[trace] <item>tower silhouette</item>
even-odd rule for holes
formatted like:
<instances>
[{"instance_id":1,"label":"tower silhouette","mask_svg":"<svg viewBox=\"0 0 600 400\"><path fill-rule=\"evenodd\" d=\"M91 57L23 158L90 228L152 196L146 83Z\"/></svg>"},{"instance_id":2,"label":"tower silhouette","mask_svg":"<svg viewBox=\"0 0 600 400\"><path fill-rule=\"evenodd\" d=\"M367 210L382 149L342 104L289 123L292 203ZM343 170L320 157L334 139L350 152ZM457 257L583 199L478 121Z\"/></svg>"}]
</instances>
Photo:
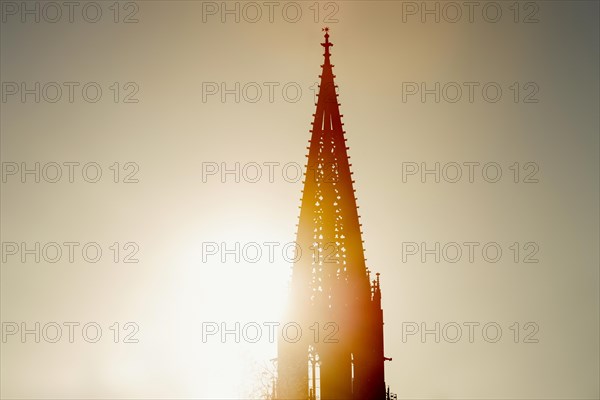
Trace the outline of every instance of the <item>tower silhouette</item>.
<instances>
[{"instance_id":1,"label":"tower silhouette","mask_svg":"<svg viewBox=\"0 0 600 400\"><path fill-rule=\"evenodd\" d=\"M324 28L325 43L320 43L325 49L319 92L311 132L297 236L297 252L293 268L286 323L282 325L278 350L278 366L277 399L343 399L382 400L386 398L384 376L383 321L379 275L371 282L370 273L365 264L361 227L357 209L355 193L341 118L332 68L328 28Z\"/></svg>"}]
</instances>

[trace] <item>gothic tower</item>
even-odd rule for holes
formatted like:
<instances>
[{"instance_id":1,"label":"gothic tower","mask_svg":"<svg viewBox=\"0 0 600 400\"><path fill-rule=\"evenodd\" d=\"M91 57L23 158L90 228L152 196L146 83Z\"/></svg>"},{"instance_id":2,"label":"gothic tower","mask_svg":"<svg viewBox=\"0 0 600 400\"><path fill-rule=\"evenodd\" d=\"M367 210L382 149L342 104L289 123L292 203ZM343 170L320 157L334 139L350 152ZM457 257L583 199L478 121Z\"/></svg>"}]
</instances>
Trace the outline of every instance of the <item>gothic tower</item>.
<instances>
[{"instance_id":1,"label":"gothic tower","mask_svg":"<svg viewBox=\"0 0 600 400\"><path fill-rule=\"evenodd\" d=\"M285 323L281 325L278 348L278 368L277 399L313 399L319 396L322 400L336 399L385 400L383 337L383 317L379 276L372 283L365 262L361 229L346 144L332 68L328 28L325 28L325 42L321 44L325 50L317 104L312 125L297 234L297 252L292 273L290 300Z\"/></svg>"}]
</instances>

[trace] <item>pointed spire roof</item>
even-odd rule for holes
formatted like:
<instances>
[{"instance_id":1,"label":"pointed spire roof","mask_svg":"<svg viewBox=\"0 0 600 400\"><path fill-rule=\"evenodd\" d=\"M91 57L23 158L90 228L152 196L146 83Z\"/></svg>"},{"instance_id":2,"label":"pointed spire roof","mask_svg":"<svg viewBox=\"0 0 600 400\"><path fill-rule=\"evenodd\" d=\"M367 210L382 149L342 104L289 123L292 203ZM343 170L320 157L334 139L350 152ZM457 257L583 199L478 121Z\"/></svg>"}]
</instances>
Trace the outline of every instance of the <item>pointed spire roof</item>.
<instances>
[{"instance_id":1,"label":"pointed spire roof","mask_svg":"<svg viewBox=\"0 0 600 400\"><path fill-rule=\"evenodd\" d=\"M304 334L299 342L280 341L278 353L278 394L282 399L309 398L309 383L307 367L307 350L319 355L319 390L322 398L347 398L376 399L383 398L385 388L383 372L383 328L378 275L372 288L365 262L362 235L346 144L332 68L330 50L333 45L329 40L329 28L323 28L325 40L321 45L325 48L318 96L309 143L296 244L296 256L293 268L288 318L308 331L317 322L325 326L333 323L337 330L335 342L317 341Z\"/></svg>"},{"instance_id":2,"label":"pointed spire roof","mask_svg":"<svg viewBox=\"0 0 600 400\"><path fill-rule=\"evenodd\" d=\"M365 263L361 232L349 160L343 128L332 68L330 48L334 45L329 40L329 28L323 28L325 41L321 44L325 50L318 96L311 132L311 136L297 236L297 242L301 249L303 256L295 263L291 284L304 294L297 293L301 298L312 298L314 302L325 302L331 307L334 302L347 307L352 298L370 298L370 284ZM304 289L312 292L308 297Z\"/></svg>"}]
</instances>

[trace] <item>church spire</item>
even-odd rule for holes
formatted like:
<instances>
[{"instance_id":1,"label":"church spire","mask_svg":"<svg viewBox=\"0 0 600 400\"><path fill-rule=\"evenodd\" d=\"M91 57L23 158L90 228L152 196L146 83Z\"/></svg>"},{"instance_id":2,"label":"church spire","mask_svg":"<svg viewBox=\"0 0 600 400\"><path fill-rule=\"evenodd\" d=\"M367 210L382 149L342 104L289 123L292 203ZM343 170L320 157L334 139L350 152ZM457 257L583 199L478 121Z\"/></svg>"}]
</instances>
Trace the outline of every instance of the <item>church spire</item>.
<instances>
[{"instance_id":1,"label":"church spire","mask_svg":"<svg viewBox=\"0 0 600 400\"><path fill-rule=\"evenodd\" d=\"M335 342L309 341L308 335L297 343L280 343L278 365L278 396L284 399L308 398L309 389L316 390L315 381L309 382L307 371L307 358L310 353L319 360L319 392L321 400L347 399L380 400L385 389L383 379L383 324L380 305L373 301L371 284L365 263L361 228L346 143L332 68L329 36L329 28L323 28L325 41L321 45L325 48L317 103L312 124L296 242L298 251L292 271L291 300L288 316L308 331L315 325L336 327Z\"/></svg>"},{"instance_id":2,"label":"church spire","mask_svg":"<svg viewBox=\"0 0 600 400\"><path fill-rule=\"evenodd\" d=\"M361 227L357 210L355 194L346 143L336 90L332 69L330 47L334 45L329 40L329 28L323 28L325 41L321 44L325 49L318 98L311 131L311 136L302 202L297 241L303 251L307 249L315 249L314 258L297 262L294 267L294 274L303 276L300 280L306 279L303 287L311 292L311 298L316 301L319 296L331 308L333 301L348 305L349 300L346 295L356 297L361 292L366 293L370 292L370 284L367 277L361 234ZM338 287L343 283L343 294Z\"/></svg>"}]
</instances>

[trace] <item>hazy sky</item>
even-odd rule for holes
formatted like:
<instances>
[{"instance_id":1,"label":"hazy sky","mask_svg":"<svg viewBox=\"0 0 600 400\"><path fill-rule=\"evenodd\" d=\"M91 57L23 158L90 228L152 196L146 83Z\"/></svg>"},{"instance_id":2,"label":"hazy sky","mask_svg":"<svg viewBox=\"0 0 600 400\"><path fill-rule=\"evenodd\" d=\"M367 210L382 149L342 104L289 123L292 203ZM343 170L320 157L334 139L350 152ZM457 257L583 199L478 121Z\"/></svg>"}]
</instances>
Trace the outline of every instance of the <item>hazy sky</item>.
<instances>
[{"instance_id":1,"label":"hazy sky","mask_svg":"<svg viewBox=\"0 0 600 400\"><path fill-rule=\"evenodd\" d=\"M278 321L285 301L291 263L282 249L293 240L302 185L295 172L304 165L322 55L322 26L331 27L332 57L352 164L369 269L381 273L385 327L386 381L399 398L597 398L599 369L599 7L596 1L478 2L470 8L462 2L347 1L247 2L160 1L51 3L2 1L1 48L2 265L1 270L1 396L11 398L245 398L256 393L259 380L269 381L268 360L276 356L276 344L268 339L268 323ZM233 334L203 336L209 326L234 330L240 323L240 344ZM256 326L261 327L262 338L251 344Z\"/></svg>"}]
</instances>

